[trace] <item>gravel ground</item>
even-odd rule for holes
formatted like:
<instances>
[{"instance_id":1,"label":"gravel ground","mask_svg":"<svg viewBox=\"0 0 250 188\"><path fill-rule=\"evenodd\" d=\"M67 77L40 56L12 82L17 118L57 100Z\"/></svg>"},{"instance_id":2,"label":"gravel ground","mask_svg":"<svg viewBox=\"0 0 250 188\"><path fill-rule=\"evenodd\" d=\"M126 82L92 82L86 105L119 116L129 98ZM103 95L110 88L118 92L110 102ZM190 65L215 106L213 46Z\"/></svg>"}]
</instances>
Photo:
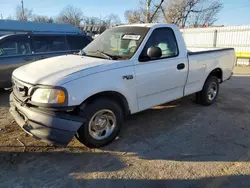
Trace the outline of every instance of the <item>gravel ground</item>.
<instances>
[{"instance_id":1,"label":"gravel ground","mask_svg":"<svg viewBox=\"0 0 250 188\"><path fill-rule=\"evenodd\" d=\"M78 141L73 140L68 147L60 147L56 148L28 136L17 126L8 113L8 92L0 91L0 187L16 187L20 188L39 187L108 187L133 187L137 188L142 187L186 187L190 188L205 187L223 187L227 188L242 187L250 187L250 107L250 76L239 75L221 85L220 95L216 103L208 108L195 104L192 96L130 116L124 126L119 138L111 144L101 149L89 149L83 146Z\"/></svg>"}]
</instances>

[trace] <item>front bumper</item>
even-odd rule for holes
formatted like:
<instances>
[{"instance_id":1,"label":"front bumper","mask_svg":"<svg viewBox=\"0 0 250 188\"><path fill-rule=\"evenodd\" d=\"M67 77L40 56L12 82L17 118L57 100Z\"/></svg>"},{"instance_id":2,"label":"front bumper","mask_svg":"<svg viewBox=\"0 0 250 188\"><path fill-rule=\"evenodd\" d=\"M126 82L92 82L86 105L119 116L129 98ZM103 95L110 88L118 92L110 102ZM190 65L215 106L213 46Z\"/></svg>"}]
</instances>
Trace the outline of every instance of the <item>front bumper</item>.
<instances>
[{"instance_id":1,"label":"front bumper","mask_svg":"<svg viewBox=\"0 0 250 188\"><path fill-rule=\"evenodd\" d=\"M13 93L11 93L10 98L10 112L19 126L26 132L34 137L53 144L56 145L61 145L66 146L72 139L76 133L79 128L85 123L85 119L64 113L60 112L45 111L23 105L14 97Z\"/></svg>"}]
</instances>

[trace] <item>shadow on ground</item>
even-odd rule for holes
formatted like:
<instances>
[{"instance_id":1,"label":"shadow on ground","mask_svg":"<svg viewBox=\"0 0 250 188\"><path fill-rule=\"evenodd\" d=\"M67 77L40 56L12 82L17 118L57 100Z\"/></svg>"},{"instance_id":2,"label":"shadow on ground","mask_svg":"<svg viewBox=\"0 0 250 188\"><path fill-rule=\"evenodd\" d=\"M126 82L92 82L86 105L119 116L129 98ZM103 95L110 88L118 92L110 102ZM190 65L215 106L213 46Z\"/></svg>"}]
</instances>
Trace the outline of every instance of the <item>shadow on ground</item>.
<instances>
[{"instance_id":1,"label":"shadow on ground","mask_svg":"<svg viewBox=\"0 0 250 188\"><path fill-rule=\"evenodd\" d=\"M84 187L97 187L108 188L112 187L121 188L220 188L234 188L238 187L243 188L249 188L250 186L250 176L246 175L240 175L238 176L228 176L216 177L197 179L165 179L161 180L143 179L100 179L82 180L79 184Z\"/></svg>"}]
</instances>

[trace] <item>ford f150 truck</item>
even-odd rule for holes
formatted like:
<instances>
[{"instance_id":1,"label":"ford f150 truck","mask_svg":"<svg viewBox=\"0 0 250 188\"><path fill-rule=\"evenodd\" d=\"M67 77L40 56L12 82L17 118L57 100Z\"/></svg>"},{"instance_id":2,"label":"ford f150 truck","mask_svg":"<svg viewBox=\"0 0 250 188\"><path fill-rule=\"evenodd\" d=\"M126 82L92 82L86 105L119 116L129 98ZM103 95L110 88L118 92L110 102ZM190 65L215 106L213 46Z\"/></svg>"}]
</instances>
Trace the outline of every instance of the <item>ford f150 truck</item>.
<instances>
[{"instance_id":1,"label":"ford f150 truck","mask_svg":"<svg viewBox=\"0 0 250 188\"><path fill-rule=\"evenodd\" d=\"M197 101L206 106L212 104L217 98L219 91L219 84L231 77L235 61L235 54L234 49L224 49L197 51L187 50L185 43L180 32L176 26L171 24L141 24L137 25L125 25L112 28L107 30L82 50L81 55L66 55L47 59L23 66L15 70L12 75L13 91L10 96L11 114L22 129L31 135L42 140L48 141L54 144L67 145L75 135L80 142L89 147L102 147L116 138L121 128L123 120L127 115L136 113L150 108L154 106L178 99L188 95L196 93Z\"/></svg>"}]
</instances>

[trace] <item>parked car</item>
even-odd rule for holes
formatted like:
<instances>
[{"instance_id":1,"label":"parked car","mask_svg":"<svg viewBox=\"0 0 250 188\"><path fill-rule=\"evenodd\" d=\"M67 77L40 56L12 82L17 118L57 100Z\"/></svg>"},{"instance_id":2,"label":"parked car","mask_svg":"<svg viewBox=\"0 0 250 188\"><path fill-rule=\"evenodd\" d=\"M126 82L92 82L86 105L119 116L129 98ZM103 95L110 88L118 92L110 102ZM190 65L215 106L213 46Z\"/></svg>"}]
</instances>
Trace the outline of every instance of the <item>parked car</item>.
<instances>
[{"instance_id":1,"label":"parked car","mask_svg":"<svg viewBox=\"0 0 250 188\"><path fill-rule=\"evenodd\" d=\"M0 88L11 87L11 75L14 69L23 65L29 63L42 59L77 52L82 49L92 41L84 35L52 35L44 34L46 35L38 34L18 34L16 35L7 35L0 37Z\"/></svg>"},{"instance_id":2,"label":"parked car","mask_svg":"<svg viewBox=\"0 0 250 188\"><path fill-rule=\"evenodd\" d=\"M206 106L215 102L219 92L219 84L231 78L235 60L235 54L234 49L223 49L194 52L188 52L185 43L179 30L175 25L163 24L142 24L115 27L105 31L84 49L82 55L70 55L51 58L26 65L17 69L13 73L14 89L10 97L10 112L18 124L28 133L43 140L56 144L67 145L75 135L78 140L89 147L100 147L106 145L116 138L121 128L123 120L127 116L150 108L154 106L168 102L196 93L197 101Z\"/></svg>"}]
</instances>

